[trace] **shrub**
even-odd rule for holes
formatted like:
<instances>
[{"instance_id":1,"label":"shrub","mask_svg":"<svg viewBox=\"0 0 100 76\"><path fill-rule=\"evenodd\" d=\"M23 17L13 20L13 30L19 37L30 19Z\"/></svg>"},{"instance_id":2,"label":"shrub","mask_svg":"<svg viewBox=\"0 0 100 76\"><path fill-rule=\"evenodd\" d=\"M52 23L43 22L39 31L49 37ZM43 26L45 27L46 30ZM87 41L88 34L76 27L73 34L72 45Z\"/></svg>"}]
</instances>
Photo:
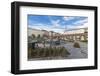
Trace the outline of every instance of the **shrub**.
<instances>
[{"instance_id":1,"label":"shrub","mask_svg":"<svg viewBox=\"0 0 100 76\"><path fill-rule=\"evenodd\" d=\"M39 48L31 49L31 52L29 49L29 55L28 53L29 57L30 58L47 58L52 59L54 57L65 57L69 55L70 54L65 47L47 47L43 48Z\"/></svg>"},{"instance_id":2,"label":"shrub","mask_svg":"<svg viewBox=\"0 0 100 76\"><path fill-rule=\"evenodd\" d=\"M88 40L83 40L80 42L86 42L87 44Z\"/></svg>"},{"instance_id":3,"label":"shrub","mask_svg":"<svg viewBox=\"0 0 100 76\"><path fill-rule=\"evenodd\" d=\"M77 42L75 42L73 46L73 47L78 48L80 48L80 44Z\"/></svg>"},{"instance_id":4,"label":"shrub","mask_svg":"<svg viewBox=\"0 0 100 76\"><path fill-rule=\"evenodd\" d=\"M61 57L65 57L69 55L71 54L67 51L68 50L63 47L61 47L60 50L60 55Z\"/></svg>"},{"instance_id":5,"label":"shrub","mask_svg":"<svg viewBox=\"0 0 100 76\"><path fill-rule=\"evenodd\" d=\"M31 56L31 52L32 54L31 48L28 48L28 58L32 57Z\"/></svg>"}]
</instances>

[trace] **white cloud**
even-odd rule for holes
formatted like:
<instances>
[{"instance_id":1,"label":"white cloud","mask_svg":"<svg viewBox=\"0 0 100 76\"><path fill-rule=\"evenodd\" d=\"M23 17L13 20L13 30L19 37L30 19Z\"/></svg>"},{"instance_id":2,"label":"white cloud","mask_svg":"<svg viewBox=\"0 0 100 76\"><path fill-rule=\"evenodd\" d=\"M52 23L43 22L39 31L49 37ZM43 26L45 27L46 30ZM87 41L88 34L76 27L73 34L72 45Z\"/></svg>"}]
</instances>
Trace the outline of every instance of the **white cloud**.
<instances>
[{"instance_id":1,"label":"white cloud","mask_svg":"<svg viewBox=\"0 0 100 76\"><path fill-rule=\"evenodd\" d=\"M59 23L60 20L52 21L54 20L51 21L54 27L59 27L60 26Z\"/></svg>"},{"instance_id":2,"label":"white cloud","mask_svg":"<svg viewBox=\"0 0 100 76\"><path fill-rule=\"evenodd\" d=\"M76 25L78 26L72 25L67 25L66 31L68 29L73 29L84 28L88 27L88 23L84 23L83 25Z\"/></svg>"},{"instance_id":3,"label":"white cloud","mask_svg":"<svg viewBox=\"0 0 100 76\"><path fill-rule=\"evenodd\" d=\"M47 27L49 26L40 25L42 26L32 25L28 25L29 29L30 28L41 30L54 31L54 32L63 33L63 29L57 28L55 28L51 26Z\"/></svg>"},{"instance_id":4,"label":"white cloud","mask_svg":"<svg viewBox=\"0 0 100 76\"><path fill-rule=\"evenodd\" d=\"M66 25L66 29L64 30L73 29L84 28L88 27L88 19L86 18L87 19L77 21L71 25Z\"/></svg>"},{"instance_id":5,"label":"white cloud","mask_svg":"<svg viewBox=\"0 0 100 76\"><path fill-rule=\"evenodd\" d=\"M45 30L51 28L43 25L38 26L40 25L28 25L29 29L30 28L41 30Z\"/></svg>"},{"instance_id":6,"label":"white cloud","mask_svg":"<svg viewBox=\"0 0 100 76\"><path fill-rule=\"evenodd\" d=\"M49 18L51 22L53 27L55 28L60 26L59 22L60 22L59 18L58 20L52 20L50 16Z\"/></svg>"},{"instance_id":7,"label":"white cloud","mask_svg":"<svg viewBox=\"0 0 100 76\"><path fill-rule=\"evenodd\" d=\"M52 23L56 24L60 22L60 20L52 20Z\"/></svg>"},{"instance_id":8,"label":"white cloud","mask_svg":"<svg viewBox=\"0 0 100 76\"><path fill-rule=\"evenodd\" d=\"M77 21L73 24L77 25L83 25L88 22L88 18L85 18L87 19Z\"/></svg>"},{"instance_id":9,"label":"white cloud","mask_svg":"<svg viewBox=\"0 0 100 76\"><path fill-rule=\"evenodd\" d=\"M66 21L74 19L74 17L64 16L63 19L64 20Z\"/></svg>"}]
</instances>

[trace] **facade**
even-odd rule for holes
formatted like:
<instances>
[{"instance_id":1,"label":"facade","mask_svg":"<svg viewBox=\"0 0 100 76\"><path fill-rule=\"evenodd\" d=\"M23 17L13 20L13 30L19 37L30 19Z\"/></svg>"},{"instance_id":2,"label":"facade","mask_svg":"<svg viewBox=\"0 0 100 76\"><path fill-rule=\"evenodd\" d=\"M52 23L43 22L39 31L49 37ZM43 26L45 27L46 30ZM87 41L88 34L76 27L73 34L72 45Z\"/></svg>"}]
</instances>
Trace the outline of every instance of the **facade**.
<instances>
[{"instance_id":1,"label":"facade","mask_svg":"<svg viewBox=\"0 0 100 76\"><path fill-rule=\"evenodd\" d=\"M28 28L28 36L30 36L35 35L37 38L38 35L43 36L44 32L44 31L31 28Z\"/></svg>"},{"instance_id":2,"label":"facade","mask_svg":"<svg viewBox=\"0 0 100 76\"><path fill-rule=\"evenodd\" d=\"M41 30L30 28L28 28L28 36L32 36L33 33L36 37L39 35L42 37L43 36L51 37L52 36L56 36L60 35L60 34L53 31Z\"/></svg>"},{"instance_id":3,"label":"facade","mask_svg":"<svg viewBox=\"0 0 100 76\"><path fill-rule=\"evenodd\" d=\"M40 35L41 37L46 36L46 38L51 39L51 38L55 39L59 39L71 41L87 41L88 39L88 28L82 28L74 29L66 30L63 34L57 33L53 31L41 30L34 29L30 28L28 28L28 36L36 35L34 36L36 37Z\"/></svg>"},{"instance_id":4,"label":"facade","mask_svg":"<svg viewBox=\"0 0 100 76\"><path fill-rule=\"evenodd\" d=\"M44 36L48 37L49 35L49 31L45 30L40 30L42 31Z\"/></svg>"},{"instance_id":5,"label":"facade","mask_svg":"<svg viewBox=\"0 0 100 76\"><path fill-rule=\"evenodd\" d=\"M77 29L72 29L66 31L66 33L65 31L63 35L65 40L74 41L72 40L77 41L87 41L88 39L88 28L79 28Z\"/></svg>"}]
</instances>

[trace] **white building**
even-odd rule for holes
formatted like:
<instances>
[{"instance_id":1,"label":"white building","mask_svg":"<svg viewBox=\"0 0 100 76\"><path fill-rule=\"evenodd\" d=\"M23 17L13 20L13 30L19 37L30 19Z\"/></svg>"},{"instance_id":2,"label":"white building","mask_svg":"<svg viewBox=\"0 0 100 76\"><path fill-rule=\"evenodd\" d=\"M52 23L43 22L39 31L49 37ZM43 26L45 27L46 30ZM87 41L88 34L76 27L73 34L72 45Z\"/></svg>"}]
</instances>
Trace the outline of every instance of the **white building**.
<instances>
[{"instance_id":1,"label":"white building","mask_svg":"<svg viewBox=\"0 0 100 76\"><path fill-rule=\"evenodd\" d=\"M56 38L60 37L60 39L68 40L69 41L74 41L72 40L77 41L75 40L83 41L81 40L85 41L83 40L89 40L87 39L88 37L88 28L83 28L73 29L67 30L62 34L57 33L52 31L41 30L30 28L28 28L28 36L32 36L32 34L36 36L35 37L39 36L40 34L41 37L45 35L46 36L49 38Z\"/></svg>"},{"instance_id":2,"label":"white building","mask_svg":"<svg viewBox=\"0 0 100 76\"><path fill-rule=\"evenodd\" d=\"M64 39L69 40L87 40L88 36L88 28L80 28L76 29L73 29L67 30L62 34L65 35L66 38Z\"/></svg>"},{"instance_id":3,"label":"white building","mask_svg":"<svg viewBox=\"0 0 100 76\"><path fill-rule=\"evenodd\" d=\"M33 33L37 38L38 35L42 36L45 35L49 37L52 36L54 36L60 34L52 31L42 30L41 30L30 28L28 28L28 36L32 36Z\"/></svg>"},{"instance_id":4,"label":"white building","mask_svg":"<svg viewBox=\"0 0 100 76\"><path fill-rule=\"evenodd\" d=\"M31 28L28 28L28 36L32 36L33 33L37 38L38 35L43 36L44 32L44 31Z\"/></svg>"},{"instance_id":5,"label":"white building","mask_svg":"<svg viewBox=\"0 0 100 76\"><path fill-rule=\"evenodd\" d=\"M78 34L86 32L88 32L88 28L80 28L76 29L73 29L67 30L63 33L67 35L72 34Z\"/></svg>"}]
</instances>

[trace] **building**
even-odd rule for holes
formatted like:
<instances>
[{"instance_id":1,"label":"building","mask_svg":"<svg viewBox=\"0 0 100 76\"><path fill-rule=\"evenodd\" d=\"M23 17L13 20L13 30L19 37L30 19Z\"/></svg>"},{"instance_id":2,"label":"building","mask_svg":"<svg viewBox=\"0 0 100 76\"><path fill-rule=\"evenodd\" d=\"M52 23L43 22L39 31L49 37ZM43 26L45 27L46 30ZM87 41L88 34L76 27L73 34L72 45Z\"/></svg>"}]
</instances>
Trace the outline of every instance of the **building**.
<instances>
[{"instance_id":1,"label":"building","mask_svg":"<svg viewBox=\"0 0 100 76\"><path fill-rule=\"evenodd\" d=\"M40 36L38 35L43 36L44 32L44 31L36 29L30 28L28 28L28 36L36 35L35 36L35 37Z\"/></svg>"},{"instance_id":2,"label":"building","mask_svg":"<svg viewBox=\"0 0 100 76\"><path fill-rule=\"evenodd\" d=\"M49 39L59 39L71 41L87 41L88 39L88 28L83 28L73 29L67 30L62 34L58 33L53 31L41 30L30 28L28 28L28 36L36 35L35 36L35 37L39 37L37 36L43 37L43 36Z\"/></svg>"},{"instance_id":3,"label":"building","mask_svg":"<svg viewBox=\"0 0 100 76\"><path fill-rule=\"evenodd\" d=\"M50 32L46 30L40 30L42 31L44 36L48 37Z\"/></svg>"},{"instance_id":4,"label":"building","mask_svg":"<svg viewBox=\"0 0 100 76\"><path fill-rule=\"evenodd\" d=\"M28 36L32 36L33 34L37 37L39 34L41 37L44 36L51 37L52 36L56 36L60 35L60 34L53 31L41 30L30 28L28 28Z\"/></svg>"},{"instance_id":5,"label":"building","mask_svg":"<svg viewBox=\"0 0 100 76\"><path fill-rule=\"evenodd\" d=\"M87 40L88 36L88 28L77 28L79 29L74 29L66 30L63 34L64 39L66 40L73 41L73 40L76 41L87 41L88 39Z\"/></svg>"}]
</instances>

